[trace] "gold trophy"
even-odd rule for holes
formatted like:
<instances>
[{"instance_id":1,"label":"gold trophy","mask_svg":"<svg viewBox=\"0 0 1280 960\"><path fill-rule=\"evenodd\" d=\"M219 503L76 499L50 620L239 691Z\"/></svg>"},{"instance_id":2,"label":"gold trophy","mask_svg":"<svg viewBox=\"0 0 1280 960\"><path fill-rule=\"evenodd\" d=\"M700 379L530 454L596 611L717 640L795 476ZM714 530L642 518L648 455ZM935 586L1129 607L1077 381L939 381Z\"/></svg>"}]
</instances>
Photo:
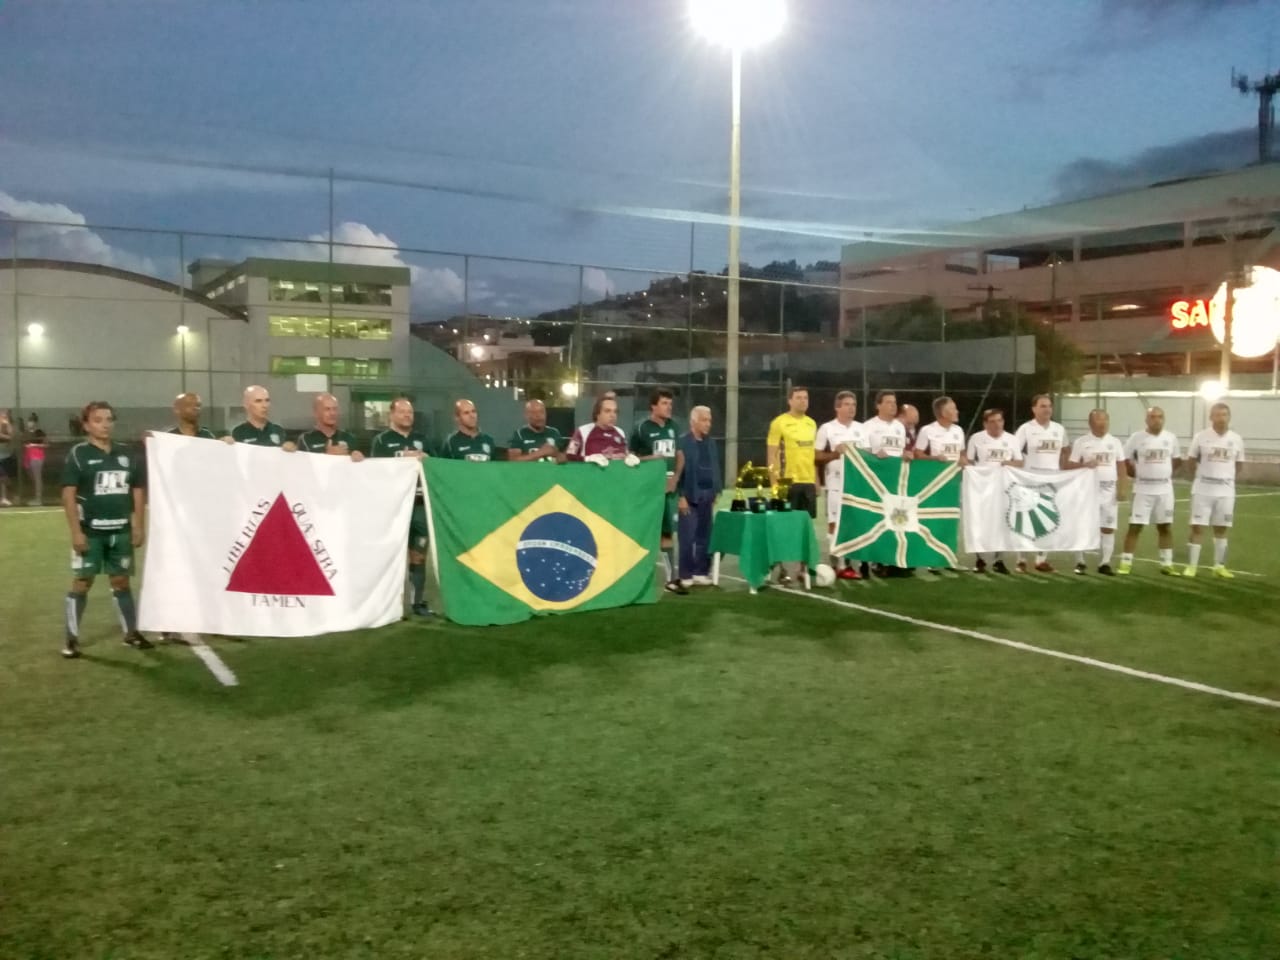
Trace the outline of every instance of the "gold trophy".
<instances>
[{"instance_id":1,"label":"gold trophy","mask_svg":"<svg viewBox=\"0 0 1280 960\"><path fill-rule=\"evenodd\" d=\"M773 484L772 497L769 504L769 509L779 511L788 511L792 509L789 497L790 488L793 482L791 478L781 477Z\"/></svg>"},{"instance_id":2,"label":"gold trophy","mask_svg":"<svg viewBox=\"0 0 1280 960\"><path fill-rule=\"evenodd\" d=\"M748 512L748 503L744 492L744 488L754 476L755 470L752 462L748 461L740 470L736 479L735 495L731 505L731 512Z\"/></svg>"}]
</instances>

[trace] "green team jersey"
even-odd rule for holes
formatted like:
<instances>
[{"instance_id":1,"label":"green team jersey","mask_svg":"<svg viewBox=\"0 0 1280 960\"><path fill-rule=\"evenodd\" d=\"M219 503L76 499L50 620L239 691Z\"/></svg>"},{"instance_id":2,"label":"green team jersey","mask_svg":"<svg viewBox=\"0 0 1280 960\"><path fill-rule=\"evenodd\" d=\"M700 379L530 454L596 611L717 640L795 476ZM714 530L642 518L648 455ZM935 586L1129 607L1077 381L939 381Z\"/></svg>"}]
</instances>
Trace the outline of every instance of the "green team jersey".
<instances>
[{"instance_id":1,"label":"green team jersey","mask_svg":"<svg viewBox=\"0 0 1280 960\"><path fill-rule=\"evenodd\" d=\"M297 445L300 450L315 453L326 453L330 439L335 443L346 443L348 453L354 452L357 447L357 441L354 435L347 431L338 429L331 435L327 435L317 428L304 433L298 438Z\"/></svg>"},{"instance_id":2,"label":"green team jersey","mask_svg":"<svg viewBox=\"0 0 1280 960\"><path fill-rule=\"evenodd\" d=\"M556 428L548 426L540 431L536 431L531 427L526 425L517 429L513 434L508 446L522 454L527 454L539 449L550 442L559 449L562 439L561 435ZM539 458L544 461L557 459L551 456Z\"/></svg>"},{"instance_id":3,"label":"green team jersey","mask_svg":"<svg viewBox=\"0 0 1280 960\"><path fill-rule=\"evenodd\" d=\"M180 428L175 426L166 432L170 434L191 436L195 438L212 439L219 439L218 435L208 428L200 426L194 434L183 434Z\"/></svg>"},{"instance_id":4,"label":"green team jersey","mask_svg":"<svg viewBox=\"0 0 1280 960\"><path fill-rule=\"evenodd\" d=\"M668 474L674 473L676 462L677 430L673 420L667 420L665 424L660 425L649 417L637 424L630 439L630 450L640 457L657 456L665 460Z\"/></svg>"},{"instance_id":5,"label":"green team jersey","mask_svg":"<svg viewBox=\"0 0 1280 960\"><path fill-rule=\"evenodd\" d=\"M260 429L246 421L233 428L231 435L236 442L265 446L281 446L286 440L284 428L279 425L269 421Z\"/></svg>"},{"instance_id":6,"label":"green team jersey","mask_svg":"<svg viewBox=\"0 0 1280 960\"><path fill-rule=\"evenodd\" d=\"M493 438L484 433L479 433L472 437L457 430L445 440L441 448L441 456L450 459L482 462L491 460L497 448Z\"/></svg>"},{"instance_id":7,"label":"green team jersey","mask_svg":"<svg viewBox=\"0 0 1280 960\"><path fill-rule=\"evenodd\" d=\"M415 452L430 453L426 438L415 430L405 435L393 429L389 428L373 436L370 449L370 456L375 458L400 457L406 452Z\"/></svg>"},{"instance_id":8,"label":"green team jersey","mask_svg":"<svg viewBox=\"0 0 1280 960\"><path fill-rule=\"evenodd\" d=\"M126 447L115 443L106 451L89 442L80 442L71 448L64 463L61 486L75 488L81 528L86 532L112 533L129 530L134 507L132 490L145 487L145 471L141 459Z\"/></svg>"}]
</instances>

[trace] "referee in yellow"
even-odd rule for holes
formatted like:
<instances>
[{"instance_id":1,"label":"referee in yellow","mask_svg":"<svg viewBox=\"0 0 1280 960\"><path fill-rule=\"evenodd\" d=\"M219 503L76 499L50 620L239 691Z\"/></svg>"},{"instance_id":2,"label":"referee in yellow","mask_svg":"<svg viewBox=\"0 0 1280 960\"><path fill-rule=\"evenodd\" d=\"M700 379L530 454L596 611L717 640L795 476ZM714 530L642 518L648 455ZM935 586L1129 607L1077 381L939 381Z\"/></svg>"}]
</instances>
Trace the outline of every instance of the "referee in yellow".
<instances>
[{"instance_id":1,"label":"referee in yellow","mask_svg":"<svg viewBox=\"0 0 1280 960\"><path fill-rule=\"evenodd\" d=\"M807 415L809 396L807 388L793 385L788 392L789 411L779 415L771 422L767 437L767 454L771 479L775 481L784 476L790 479L789 501L793 509L806 511L810 516L816 518L816 485L815 442L817 426L814 420ZM780 581L784 586L791 581L783 568ZM798 566L799 576L803 577L804 571Z\"/></svg>"}]
</instances>

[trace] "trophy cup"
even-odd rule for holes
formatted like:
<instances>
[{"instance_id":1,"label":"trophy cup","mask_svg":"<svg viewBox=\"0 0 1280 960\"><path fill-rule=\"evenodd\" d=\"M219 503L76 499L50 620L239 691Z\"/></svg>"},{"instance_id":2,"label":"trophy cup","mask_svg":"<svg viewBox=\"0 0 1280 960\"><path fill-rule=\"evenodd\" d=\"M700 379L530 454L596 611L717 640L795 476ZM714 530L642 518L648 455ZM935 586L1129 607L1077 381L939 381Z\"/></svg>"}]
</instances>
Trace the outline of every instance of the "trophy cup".
<instances>
[{"instance_id":1,"label":"trophy cup","mask_svg":"<svg viewBox=\"0 0 1280 960\"><path fill-rule=\"evenodd\" d=\"M731 512L748 512L748 504L743 489L754 475L755 468L749 460L739 471L736 480L735 494L731 506Z\"/></svg>"},{"instance_id":2,"label":"trophy cup","mask_svg":"<svg viewBox=\"0 0 1280 960\"><path fill-rule=\"evenodd\" d=\"M768 467L757 467L752 471L756 486L756 496L750 500L750 509L754 512L765 512L768 507L768 499L765 494L766 487L770 485L770 471Z\"/></svg>"},{"instance_id":3,"label":"trophy cup","mask_svg":"<svg viewBox=\"0 0 1280 960\"><path fill-rule=\"evenodd\" d=\"M790 511L792 507L789 497L789 492L793 481L787 477L780 477L773 486L772 497L769 503L769 509L777 511Z\"/></svg>"}]
</instances>

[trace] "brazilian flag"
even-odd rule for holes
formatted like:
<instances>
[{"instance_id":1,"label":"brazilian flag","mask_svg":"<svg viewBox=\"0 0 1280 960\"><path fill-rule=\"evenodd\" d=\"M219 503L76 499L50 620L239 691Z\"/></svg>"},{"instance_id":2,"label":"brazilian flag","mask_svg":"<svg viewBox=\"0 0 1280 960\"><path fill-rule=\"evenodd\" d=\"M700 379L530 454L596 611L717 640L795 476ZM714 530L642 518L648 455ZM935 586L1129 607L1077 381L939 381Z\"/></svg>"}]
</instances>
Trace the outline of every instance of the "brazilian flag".
<instances>
[{"instance_id":1,"label":"brazilian flag","mask_svg":"<svg viewBox=\"0 0 1280 960\"><path fill-rule=\"evenodd\" d=\"M657 601L656 563L665 493L665 464L648 460L632 468L617 460L602 468L593 464L529 462L470 462L431 458L423 461L432 547L439 576L445 615L454 622L470 625L504 624L522 621L538 614L575 612Z\"/></svg>"},{"instance_id":2,"label":"brazilian flag","mask_svg":"<svg viewBox=\"0 0 1280 960\"><path fill-rule=\"evenodd\" d=\"M878 458L846 444L843 456L844 486L833 554L898 567L955 567L960 513L960 466L956 463L895 458Z\"/></svg>"}]
</instances>

